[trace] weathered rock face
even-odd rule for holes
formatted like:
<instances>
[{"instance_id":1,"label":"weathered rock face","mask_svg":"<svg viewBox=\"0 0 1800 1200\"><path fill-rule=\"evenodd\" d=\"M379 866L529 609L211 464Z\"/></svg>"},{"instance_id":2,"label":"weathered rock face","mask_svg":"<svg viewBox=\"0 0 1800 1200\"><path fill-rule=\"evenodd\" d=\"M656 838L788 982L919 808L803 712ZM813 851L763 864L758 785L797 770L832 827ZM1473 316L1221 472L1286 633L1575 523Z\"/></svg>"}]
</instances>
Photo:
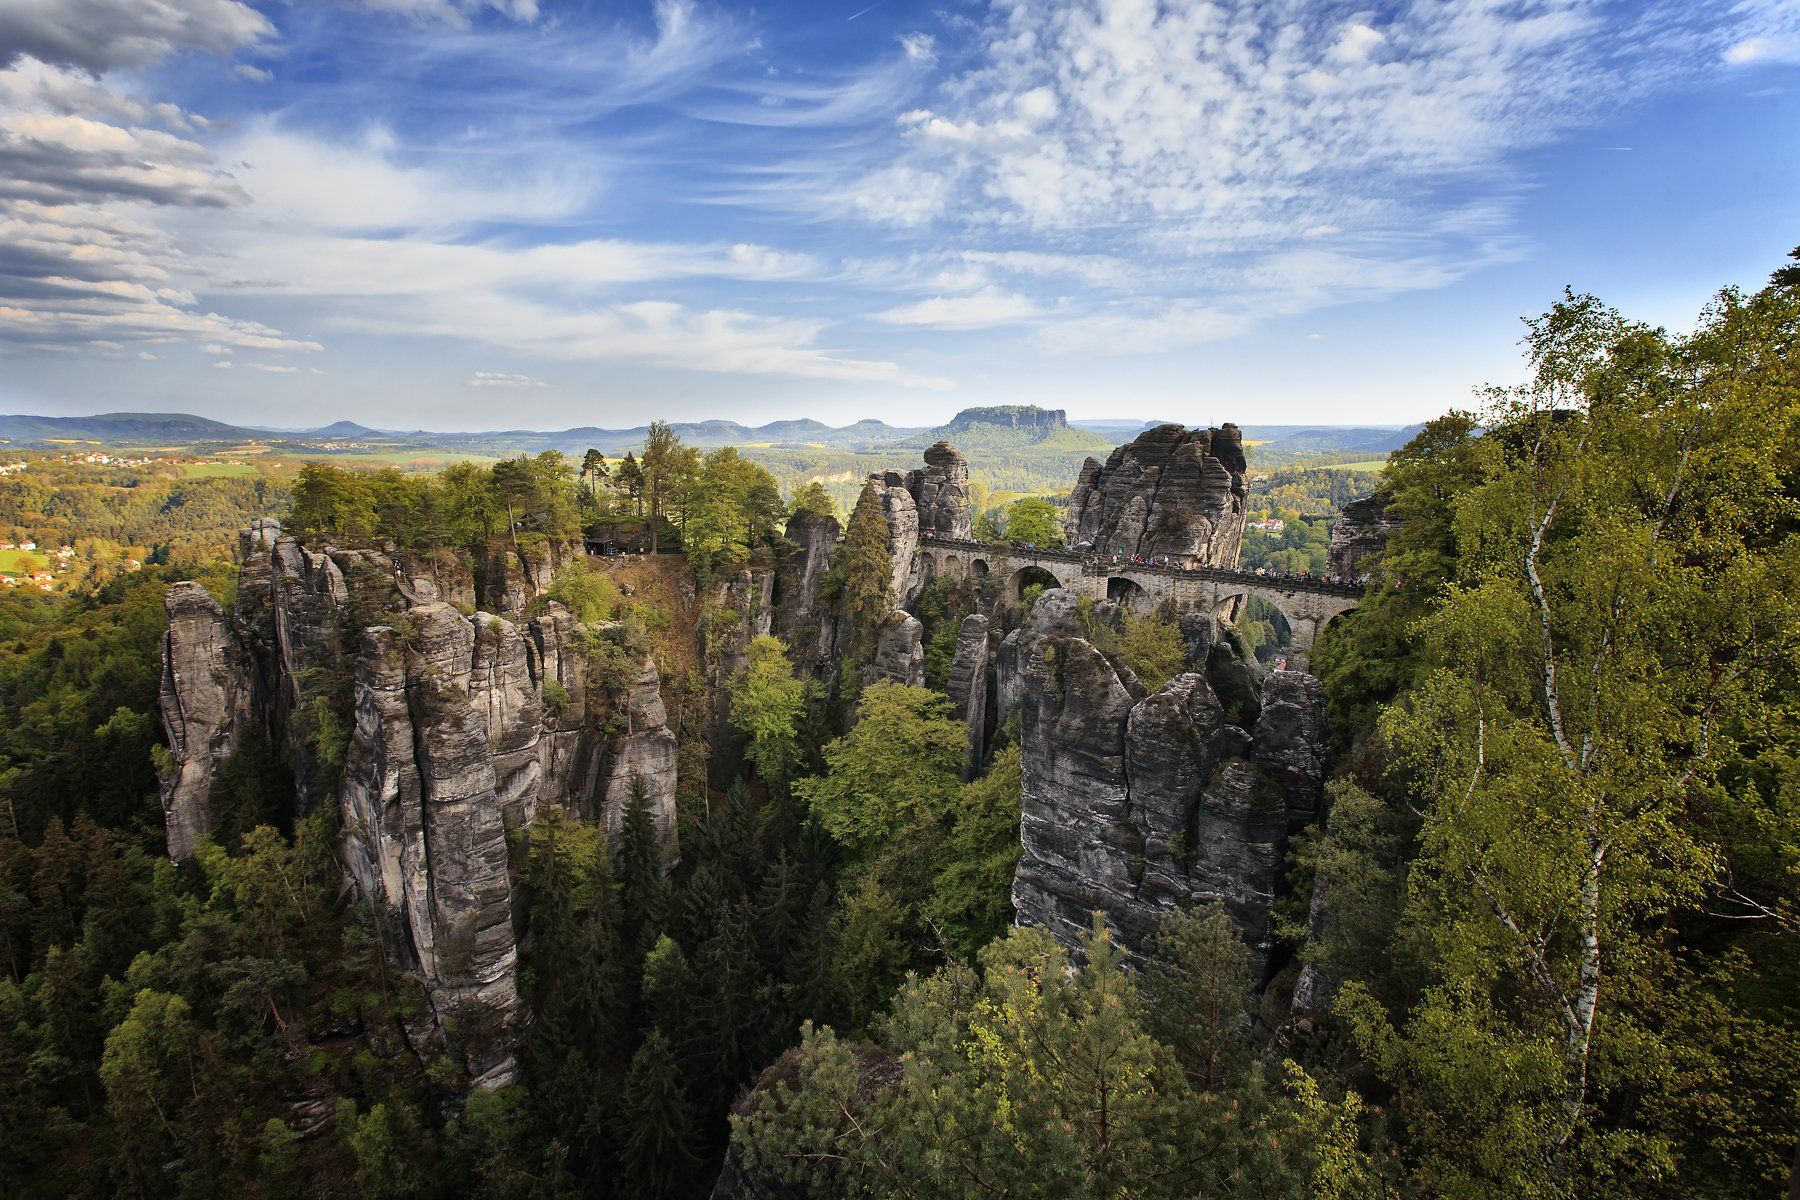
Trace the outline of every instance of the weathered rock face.
<instances>
[{"instance_id":1,"label":"weathered rock face","mask_svg":"<svg viewBox=\"0 0 1800 1200\"><path fill-rule=\"evenodd\" d=\"M1132 442L1114 450L1104 465L1091 458L1084 464L1070 499L1066 522L1067 542L1130 555L1170 556L1188 563L1235 566L1241 544L1246 492L1244 451L1237 426L1228 423L1216 429L1190 429L1170 424L1148 429Z\"/></svg>"},{"instance_id":2,"label":"weathered rock face","mask_svg":"<svg viewBox=\"0 0 1800 1200\"><path fill-rule=\"evenodd\" d=\"M170 628L165 636L161 704L168 741L175 759L174 773L164 781L163 800L170 855L178 859L187 857L208 826L207 799L217 767L233 752L248 714L249 688L245 657L221 606L197 583L185 582L172 585L165 599Z\"/></svg>"},{"instance_id":3,"label":"weathered rock face","mask_svg":"<svg viewBox=\"0 0 1800 1200\"><path fill-rule=\"evenodd\" d=\"M924 680L923 626L918 619L900 610L895 610L881 628L871 672L872 678L880 678L911 686L922 686Z\"/></svg>"},{"instance_id":4,"label":"weathered rock face","mask_svg":"<svg viewBox=\"0 0 1800 1200\"><path fill-rule=\"evenodd\" d=\"M731 682L744 665L751 640L773 632L776 573L760 567L746 567L713 584L710 606L715 612L737 614L737 620L700 621L698 647L704 673L708 711L707 740L711 750L708 767L709 786L723 790L743 771L744 736L730 724Z\"/></svg>"},{"instance_id":5,"label":"weathered rock face","mask_svg":"<svg viewBox=\"0 0 1800 1200\"><path fill-rule=\"evenodd\" d=\"M897 605L904 607L915 599L922 582L918 575L917 555L920 525L918 508L904 478L896 472L869 477L876 488L889 530L889 551L892 564L891 595Z\"/></svg>"},{"instance_id":6,"label":"weathered rock face","mask_svg":"<svg viewBox=\"0 0 1800 1200\"><path fill-rule=\"evenodd\" d=\"M253 723L286 748L298 779L297 815L320 803L337 803L341 814L342 860L377 920L389 958L421 975L438 1021L419 1032L424 1041L451 1041L479 1083L498 1085L512 1079L517 959L506 837L549 802L617 829L635 777L641 777L665 847L674 852L675 738L667 727L655 664L646 655L629 681L609 688L591 683L584 635L569 612L554 602L526 622L479 611L471 618L445 600L435 577L408 577L394 556L370 550L307 549L265 520L246 531L237 608L229 617L193 583L170 588L162 706L177 764L164 786L171 857L183 859L212 824L205 804L215 770Z\"/></svg>"},{"instance_id":7,"label":"weathered rock face","mask_svg":"<svg viewBox=\"0 0 1800 1200\"><path fill-rule=\"evenodd\" d=\"M988 737L990 654L990 620L982 614L972 614L965 618L959 629L946 689L958 718L964 725L968 741L968 755L963 774L965 780L975 776L986 756Z\"/></svg>"},{"instance_id":8,"label":"weathered rock face","mask_svg":"<svg viewBox=\"0 0 1800 1200\"><path fill-rule=\"evenodd\" d=\"M938 441L924 452L925 467L908 472L906 485L915 502L920 530L952 538L966 539L972 536L972 521L967 462L949 441Z\"/></svg>"},{"instance_id":9,"label":"weathered rock face","mask_svg":"<svg viewBox=\"0 0 1800 1200\"><path fill-rule=\"evenodd\" d=\"M1344 578L1354 578L1361 573L1363 560L1384 549L1388 538L1399 523L1388 514L1385 499L1377 495L1350 502L1343 507L1333 531L1328 551L1328 572Z\"/></svg>"},{"instance_id":10,"label":"weathered rock face","mask_svg":"<svg viewBox=\"0 0 1800 1200\"><path fill-rule=\"evenodd\" d=\"M1145 943L1166 911L1208 901L1222 902L1249 944L1259 971L1266 971L1272 943L1272 908L1288 836L1316 814L1328 743L1321 690L1309 676L1283 671L1269 677L1254 708L1233 694L1243 682L1228 641L1211 644L1204 668L1177 677L1152 695L1068 625L1064 593L1047 593L1038 604L1052 609L1026 623L1013 642L1022 743L1022 856L1013 895L1020 921L1044 926L1072 950L1099 909L1131 952Z\"/></svg>"},{"instance_id":11,"label":"weathered rock face","mask_svg":"<svg viewBox=\"0 0 1800 1200\"><path fill-rule=\"evenodd\" d=\"M776 568L772 605L772 632L785 643L798 672L820 679L832 657L836 623L831 606L821 595L822 582L830 567L831 556L842 531L837 519L808 512L796 512L789 520L785 536L796 548Z\"/></svg>"}]
</instances>

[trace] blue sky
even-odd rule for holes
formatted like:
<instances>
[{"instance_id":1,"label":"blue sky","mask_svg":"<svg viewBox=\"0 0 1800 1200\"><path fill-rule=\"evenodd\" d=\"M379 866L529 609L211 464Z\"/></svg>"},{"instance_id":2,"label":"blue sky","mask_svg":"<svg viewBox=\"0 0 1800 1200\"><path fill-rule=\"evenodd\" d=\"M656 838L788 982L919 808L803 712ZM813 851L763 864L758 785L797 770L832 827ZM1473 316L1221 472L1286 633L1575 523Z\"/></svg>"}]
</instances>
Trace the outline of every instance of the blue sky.
<instances>
[{"instance_id":1,"label":"blue sky","mask_svg":"<svg viewBox=\"0 0 1800 1200\"><path fill-rule=\"evenodd\" d=\"M1418 0L1405 4L1246 0L721 5L543 0L0 0L0 409L57 413L158 408L295 427L348 418L386 427L475 428L635 424L654 417L933 422L971 404L1036 402L1077 416L1251 422L1409 422L1467 401L1473 385L1516 377L1518 321L1571 284L1654 322L1681 327L1721 283L1757 284L1800 239L1800 3L1790 0L1598 4L1584 0Z\"/></svg>"}]
</instances>

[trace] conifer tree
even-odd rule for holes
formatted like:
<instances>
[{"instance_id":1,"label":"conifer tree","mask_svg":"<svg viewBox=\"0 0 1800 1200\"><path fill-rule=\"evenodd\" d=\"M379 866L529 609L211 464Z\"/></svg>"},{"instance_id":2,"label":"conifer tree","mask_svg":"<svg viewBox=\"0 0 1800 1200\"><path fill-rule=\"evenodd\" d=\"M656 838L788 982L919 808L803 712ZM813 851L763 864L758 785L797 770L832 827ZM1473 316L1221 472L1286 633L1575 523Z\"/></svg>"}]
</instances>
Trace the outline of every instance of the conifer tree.
<instances>
[{"instance_id":1,"label":"conifer tree","mask_svg":"<svg viewBox=\"0 0 1800 1200\"><path fill-rule=\"evenodd\" d=\"M652 1199L685 1195L697 1165L693 1149L698 1125L691 1102L682 1087L678 1062L670 1043L660 1030L652 1030L634 1057L622 1094L626 1126L621 1148L623 1175L627 1184L622 1193Z\"/></svg>"},{"instance_id":2,"label":"conifer tree","mask_svg":"<svg viewBox=\"0 0 1800 1200\"><path fill-rule=\"evenodd\" d=\"M893 611L894 599L892 592L893 567L889 546L891 534L882 504L872 480L865 483L850 518L843 546L844 579L841 609L845 627L850 633L852 656L860 658L871 653L881 625Z\"/></svg>"},{"instance_id":3,"label":"conifer tree","mask_svg":"<svg viewBox=\"0 0 1800 1200\"><path fill-rule=\"evenodd\" d=\"M620 865L619 878L622 934L626 945L639 954L647 949L661 933L668 914L669 890L664 870L663 851L650 810L647 785L641 776L633 774L620 830Z\"/></svg>"}]
</instances>

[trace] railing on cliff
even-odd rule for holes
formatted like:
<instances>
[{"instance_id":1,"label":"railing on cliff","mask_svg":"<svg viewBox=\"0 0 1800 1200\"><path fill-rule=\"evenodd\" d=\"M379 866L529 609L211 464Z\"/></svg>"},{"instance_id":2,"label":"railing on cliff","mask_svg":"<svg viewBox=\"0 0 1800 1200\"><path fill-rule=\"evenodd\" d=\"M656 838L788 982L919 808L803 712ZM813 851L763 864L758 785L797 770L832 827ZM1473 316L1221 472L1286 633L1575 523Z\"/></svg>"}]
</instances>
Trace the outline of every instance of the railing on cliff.
<instances>
[{"instance_id":1,"label":"railing on cliff","mask_svg":"<svg viewBox=\"0 0 1800 1200\"><path fill-rule=\"evenodd\" d=\"M1080 564L1085 575L1111 575L1128 572L1153 574L1250 587L1261 587L1284 591L1300 591L1337 597L1356 599L1364 595L1364 585L1358 582L1281 574L1271 574L1205 565L1193 567L1143 562L1063 548L1033 547L946 537L922 530L922 544L937 549L948 549L995 557L1054 560Z\"/></svg>"}]
</instances>

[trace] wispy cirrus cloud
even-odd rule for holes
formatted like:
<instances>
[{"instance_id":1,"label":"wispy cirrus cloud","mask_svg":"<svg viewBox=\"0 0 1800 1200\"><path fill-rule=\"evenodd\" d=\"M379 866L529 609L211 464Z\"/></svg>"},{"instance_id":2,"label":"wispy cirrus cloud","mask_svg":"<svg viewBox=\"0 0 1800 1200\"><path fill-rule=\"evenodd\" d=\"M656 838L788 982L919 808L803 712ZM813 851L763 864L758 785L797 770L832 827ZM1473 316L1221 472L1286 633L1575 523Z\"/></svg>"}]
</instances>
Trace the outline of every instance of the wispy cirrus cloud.
<instances>
[{"instance_id":1,"label":"wispy cirrus cloud","mask_svg":"<svg viewBox=\"0 0 1800 1200\"><path fill-rule=\"evenodd\" d=\"M1516 158L1659 87L1732 63L1763 62L1783 53L1796 9L1777 0L1747 0L1728 11L1663 2L1621 21L1588 0L1544 0L1524 6L1460 0L1376 12L1357 1L1275 5L1249 0L1170 0L1156 5L1089 0L1047 6L1002 0L991 5L978 39L980 62L942 81L935 97L895 118L903 150L832 189L802 188L802 205L830 195L839 215L907 231L928 229L972 242L1036 242L1042 247L978 257L992 275L1065 272L1063 264L1088 263L1086 302L1063 306L1066 324L1039 332L1043 343L1088 351L1130 352L1228 336L1257 319L1367 296L1436 287L1518 252L1511 207L1526 186ZM994 284L984 278L962 299L974 310ZM1444 219L1479 211L1481 221Z\"/></svg>"},{"instance_id":2,"label":"wispy cirrus cloud","mask_svg":"<svg viewBox=\"0 0 1800 1200\"><path fill-rule=\"evenodd\" d=\"M547 388L551 386L546 380L527 374L475 371L465 381L465 386L473 388L527 388L536 389Z\"/></svg>"}]
</instances>

